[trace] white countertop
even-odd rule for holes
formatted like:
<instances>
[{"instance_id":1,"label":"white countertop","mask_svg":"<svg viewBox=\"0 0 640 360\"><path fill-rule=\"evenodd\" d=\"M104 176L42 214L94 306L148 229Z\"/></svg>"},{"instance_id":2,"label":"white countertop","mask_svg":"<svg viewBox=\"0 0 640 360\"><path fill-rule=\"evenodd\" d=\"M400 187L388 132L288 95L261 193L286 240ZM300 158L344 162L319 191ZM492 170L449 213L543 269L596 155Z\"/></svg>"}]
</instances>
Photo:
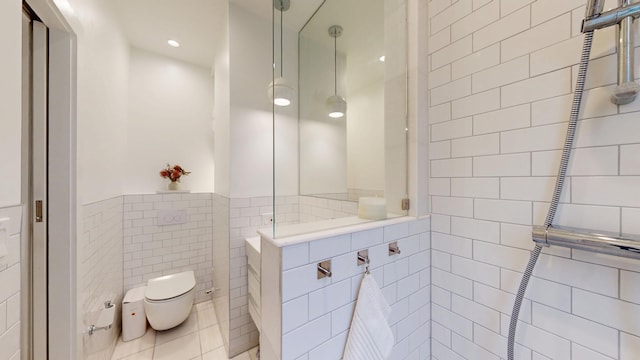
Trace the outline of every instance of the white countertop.
<instances>
[{"instance_id":1,"label":"white countertop","mask_svg":"<svg viewBox=\"0 0 640 360\"><path fill-rule=\"evenodd\" d=\"M274 238L272 228L258 230L259 234L268 241L278 247L282 247L311 241L324 238L377 228L384 226L392 225L409 221L416 220L416 217L392 214L388 214L388 218L383 220L374 221L361 219L355 216L305 223L279 226L276 224L276 237Z\"/></svg>"}]
</instances>

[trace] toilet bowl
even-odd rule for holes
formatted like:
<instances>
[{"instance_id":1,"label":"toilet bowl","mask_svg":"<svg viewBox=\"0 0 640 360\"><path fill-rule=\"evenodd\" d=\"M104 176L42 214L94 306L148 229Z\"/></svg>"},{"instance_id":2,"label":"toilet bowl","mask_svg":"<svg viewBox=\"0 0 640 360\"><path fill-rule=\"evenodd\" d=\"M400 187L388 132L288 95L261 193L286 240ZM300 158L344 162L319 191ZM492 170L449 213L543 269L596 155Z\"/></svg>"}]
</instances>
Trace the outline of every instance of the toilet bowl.
<instances>
[{"instance_id":1,"label":"toilet bowl","mask_svg":"<svg viewBox=\"0 0 640 360\"><path fill-rule=\"evenodd\" d=\"M195 292L195 279L193 271L179 273L155 278L148 281L147 287L145 293L144 306L147 318L152 328L156 330L166 330L179 325L186 320L191 312L194 300Z\"/></svg>"}]
</instances>

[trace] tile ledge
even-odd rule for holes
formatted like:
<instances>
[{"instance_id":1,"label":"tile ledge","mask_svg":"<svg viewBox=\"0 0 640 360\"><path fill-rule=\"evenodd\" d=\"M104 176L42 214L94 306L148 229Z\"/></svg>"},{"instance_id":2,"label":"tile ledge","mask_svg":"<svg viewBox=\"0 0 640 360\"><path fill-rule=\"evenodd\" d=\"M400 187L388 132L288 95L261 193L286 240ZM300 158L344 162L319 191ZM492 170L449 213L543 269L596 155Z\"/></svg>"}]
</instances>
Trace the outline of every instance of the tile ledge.
<instances>
[{"instance_id":1,"label":"tile ledge","mask_svg":"<svg viewBox=\"0 0 640 360\"><path fill-rule=\"evenodd\" d=\"M257 230L257 233L263 238L277 247L283 247L312 241L324 238L336 236L378 228L402 223L430 218L430 215L417 217L411 216L402 216L390 214L393 218L375 221L364 220L354 216L336 219L326 220L317 222L288 225L277 228L279 233L278 237L273 237L273 229L270 228Z\"/></svg>"}]
</instances>

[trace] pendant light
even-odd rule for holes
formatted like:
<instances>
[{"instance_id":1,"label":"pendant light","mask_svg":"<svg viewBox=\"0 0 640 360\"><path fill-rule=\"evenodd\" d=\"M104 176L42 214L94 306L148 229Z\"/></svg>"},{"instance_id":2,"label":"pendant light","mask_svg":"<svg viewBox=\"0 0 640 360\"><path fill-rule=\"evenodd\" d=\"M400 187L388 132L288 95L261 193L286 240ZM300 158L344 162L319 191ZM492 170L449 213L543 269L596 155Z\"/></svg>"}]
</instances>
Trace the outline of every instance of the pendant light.
<instances>
[{"instance_id":1,"label":"pendant light","mask_svg":"<svg viewBox=\"0 0 640 360\"><path fill-rule=\"evenodd\" d=\"M276 78L269 84L268 91L268 95L275 105L280 106L289 106L293 98L294 90L293 88L283 76L283 12L288 10L290 7L290 0L274 0L274 8L280 11L280 76Z\"/></svg>"},{"instance_id":2,"label":"pendant light","mask_svg":"<svg viewBox=\"0 0 640 360\"><path fill-rule=\"evenodd\" d=\"M343 117L346 113L347 105L345 99L337 94L337 37L341 36L343 29L340 25L332 25L328 31L330 36L334 38L334 94L327 99L326 102L329 117L334 118L339 118Z\"/></svg>"}]
</instances>

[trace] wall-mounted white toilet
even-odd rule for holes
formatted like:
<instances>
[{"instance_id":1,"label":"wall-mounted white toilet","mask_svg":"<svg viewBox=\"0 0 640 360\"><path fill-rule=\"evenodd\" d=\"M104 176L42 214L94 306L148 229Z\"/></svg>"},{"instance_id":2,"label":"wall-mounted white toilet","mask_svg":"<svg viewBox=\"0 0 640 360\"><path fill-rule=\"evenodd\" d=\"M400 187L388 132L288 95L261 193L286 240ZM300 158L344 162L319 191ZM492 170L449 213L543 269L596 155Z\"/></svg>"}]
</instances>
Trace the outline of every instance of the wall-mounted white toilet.
<instances>
[{"instance_id":1,"label":"wall-mounted white toilet","mask_svg":"<svg viewBox=\"0 0 640 360\"><path fill-rule=\"evenodd\" d=\"M149 280L145 292L144 306L147 318L152 328L156 330L166 330L179 325L186 320L190 313L194 302L195 292L195 279L193 271L184 272L160 277Z\"/></svg>"}]
</instances>

